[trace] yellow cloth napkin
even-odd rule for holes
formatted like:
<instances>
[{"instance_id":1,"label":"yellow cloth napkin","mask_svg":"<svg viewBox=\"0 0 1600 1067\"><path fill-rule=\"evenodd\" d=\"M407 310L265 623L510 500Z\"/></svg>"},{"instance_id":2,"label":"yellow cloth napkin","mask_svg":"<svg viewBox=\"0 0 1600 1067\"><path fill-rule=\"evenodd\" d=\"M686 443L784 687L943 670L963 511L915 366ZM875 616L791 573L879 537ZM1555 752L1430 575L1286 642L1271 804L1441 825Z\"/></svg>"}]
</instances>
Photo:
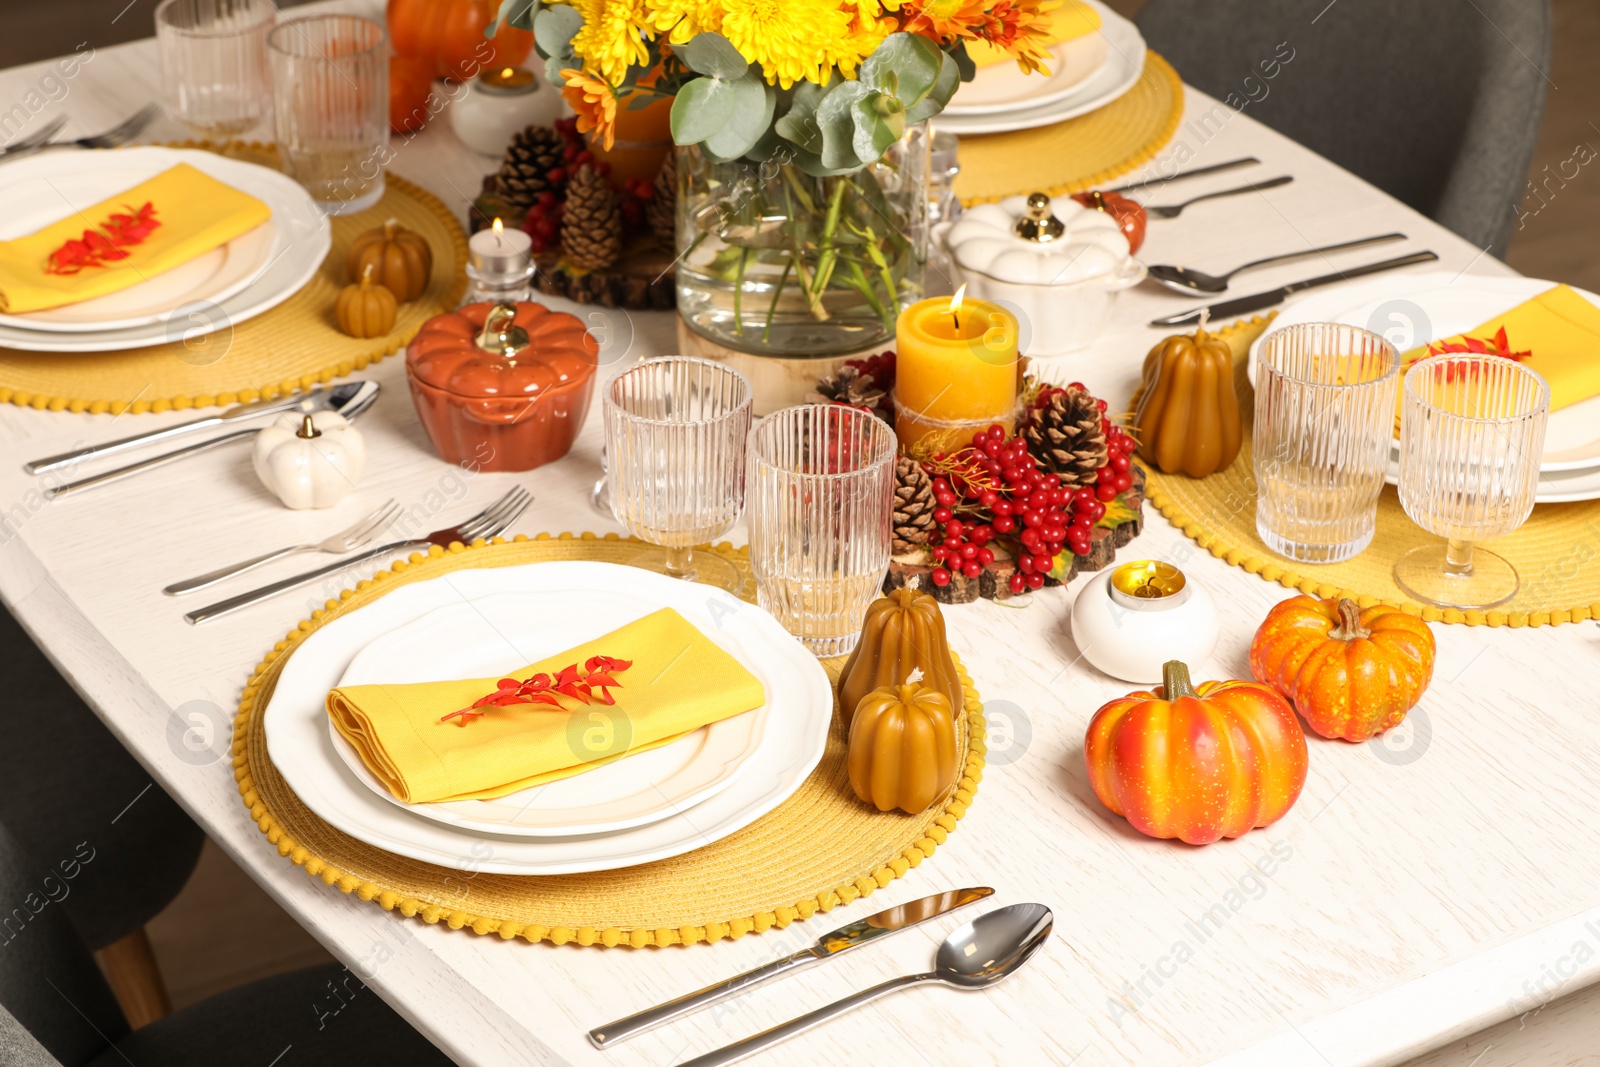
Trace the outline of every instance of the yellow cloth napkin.
<instances>
[{"instance_id":1,"label":"yellow cloth napkin","mask_svg":"<svg viewBox=\"0 0 1600 1067\"><path fill-rule=\"evenodd\" d=\"M1070 41L1097 31L1101 28L1101 18L1095 9L1081 0L1067 0L1058 7L1045 13L1049 22L1052 45ZM1014 61L1013 57L1001 49L982 41L967 41L967 54L978 69Z\"/></svg>"},{"instance_id":2,"label":"yellow cloth napkin","mask_svg":"<svg viewBox=\"0 0 1600 1067\"><path fill-rule=\"evenodd\" d=\"M487 714L464 725L439 719L495 690L500 677L395 685L362 685L332 690L326 705L337 731L354 746L365 764L399 800L412 803L494 798L585 771L610 760L668 742L692 730L759 707L767 700L761 681L673 609L662 609L602 636L505 676L521 681L541 672L551 674L596 655L633 661L618 677L614 706L584 705L563 697L563 709L534 703L486 709Z\"/></svg>"},{"instance_id":3,"label":"yellow cloth napkin","mask_svg":"<svg viewBox=\"0 0 1600 1067\"><path fill-rule=\"evenodd\" d=\"M1499 329L1505 328L1511 350L1532 352L1523 364L1539 373L1551 387L1551 411L1600 395L1600 309L1568 286L1560 284L1473 329L1466 336L1491 340ZM1428 353L1425 345L1403 354L1402 367L1407 368ZM1443 340L1462 341L1462 335Z\"/></svg>"},{"instance_id":4,"label":"yellow cloth napkin","mask_svg":"<svg viewBox=\"0 0 1600 1067\"><path fill-rule=\"evenodd\" d=\"M269 220L271 212L264 203L185 164L181 164L98 204L80 207L64 218L28 236L0 242L0 311L19 313L49 309L124 290L207 253ZM49 255L69 240L80 239L85 230L98 229L110 215L138 209L149 201L161 225L140 243L128 247L129 257L98 267L86 267L72 276L46 273Z\"/></svg>"}]
</instances>

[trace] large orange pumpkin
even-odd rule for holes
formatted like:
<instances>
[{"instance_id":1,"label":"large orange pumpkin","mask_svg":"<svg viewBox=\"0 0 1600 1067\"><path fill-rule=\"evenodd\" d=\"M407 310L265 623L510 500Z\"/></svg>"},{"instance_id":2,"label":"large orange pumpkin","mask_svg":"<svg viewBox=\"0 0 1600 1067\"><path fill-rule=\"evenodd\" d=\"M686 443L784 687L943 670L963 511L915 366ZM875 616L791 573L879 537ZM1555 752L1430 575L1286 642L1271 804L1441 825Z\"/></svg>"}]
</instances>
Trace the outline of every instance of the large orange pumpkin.
<instances>
[{"instance_id":1,"label":"large orange pumpkin","mask_svg":"<svg viewBox=\"0 0 1600 1067\"><path fill-rule=\"evenodd\" d=\"M396 133L416 132L423 128L431 116L429 105L433 82L431 61L398 55L390 56L389 99L389 120L391 130Z\"/></svg>"},{"instance_id":2,"label":"large orange pumpkin","mask_svg":"<svg viewBox=\"0 0 1600 1067\"><path fill-rule=\"evenodd\" d=\"M1252 674L1287 697L1313 730L1325 737L1361 742L1398 724L1419 700L1430 682L1436 653L1435 638L1426 622L1390 607L1375 606L1362 610L1353 600L1297 596L1280 603L1269 612L1252 641L1250 656Z\"/></svg>"},{"instance_id":3,"label":"large orange pumpkin","mask_svg":"<svg viewBox=\"0 0 1600 1067\"><path fill-rule=\"evenodd\" d=\"M533 49L533 33L502 23L493 38L485 38L484 33L498 6L496 0L388 0L387 19L392 45L396 54L430 61L433 77L465 81L488 68L519 65Z\"/></svg>"},{"instance_id":4,"label":"large orange pumpkin","mask_svg":"<svg viewBox=\"0 0 1600 1067\"><path fill-rule=\"evenodd\" d=\"M1138 691L1112 701L1097 711L1086 733L1085 754L1089 780L1099 800L1145 835L1202 845L1276 822L1294 805L1305 782L1308 758L1305 736L1288 703L1269 687L1248 681L1212 681L1193 686L1185 664L1172 660L1165 665L1163 686L1154 691Z\"/></svg>"}]
</instances>

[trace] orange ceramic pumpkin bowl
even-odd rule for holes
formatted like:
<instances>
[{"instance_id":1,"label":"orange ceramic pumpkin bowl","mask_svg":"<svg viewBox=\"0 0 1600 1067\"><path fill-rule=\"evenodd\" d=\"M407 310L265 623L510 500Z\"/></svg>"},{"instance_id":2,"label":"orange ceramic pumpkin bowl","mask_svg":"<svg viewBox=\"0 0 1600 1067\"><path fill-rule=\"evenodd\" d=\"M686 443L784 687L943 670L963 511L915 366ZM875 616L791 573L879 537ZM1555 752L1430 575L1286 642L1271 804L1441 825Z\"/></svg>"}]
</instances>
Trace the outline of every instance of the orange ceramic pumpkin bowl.
<instances>
[{"instance_id":1,"label":"orange ceramic pumpkin bowl","mask_svg":"<svg viewBox=\"0 0 1600 1067\"><path fill-rule=\"evenodd\" d=\"M483 471L525 471L562 458L569 450L588 412L598 360L598 344L578 318L527 301L511 305L472 304L427 320L406 349L407 378L419 418L438 452L447 462Z\"/></svg>"},{"instance_id":2,"label":"orange ceramic pumpkin bowl","mask_svg":"<svg viewBox=\"0 0 1600 1067\"><path fill-rule=\"evenodd\" d=\"M1324 737L1361 742L1398 724L1419 700L1430 682L1437 649L1429 624L1394 608L1378 605L1361 610L1353 600L1296 596L1281 602L1270 611L1251 642L1250 659L1253 675L1287 697L1312 729Z\"/></svg>"},{"instance_id":3,"label":"orange ceramic pumpkin bowl","mask_svg":"<svg viewBox=\"0 0 1600 1067\"><path fill-rule=\"evenodd\" d=\"M1092 719L1084 743L1089 782L1102 803L1147 836L1204 845L1223 837L1234 838L1277 821L1294 805L1306 781L1308 754L1304 734L1288 703L1269 687L1248 681L1214 681L1192 686L1186 665L1176 661L1166 663L1164 685L1156 690L1135 692L1105 704Z\"/></svg>"}]
</instances>

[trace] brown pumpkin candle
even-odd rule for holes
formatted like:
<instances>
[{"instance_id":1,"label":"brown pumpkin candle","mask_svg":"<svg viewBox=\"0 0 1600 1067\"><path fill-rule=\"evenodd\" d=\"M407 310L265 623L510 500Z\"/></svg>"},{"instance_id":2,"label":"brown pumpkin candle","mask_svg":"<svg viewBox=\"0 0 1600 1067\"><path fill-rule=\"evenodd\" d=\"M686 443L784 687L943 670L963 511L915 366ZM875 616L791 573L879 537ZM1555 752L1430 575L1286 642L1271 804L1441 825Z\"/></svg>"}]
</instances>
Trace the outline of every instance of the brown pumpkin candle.
<instances>
[{"instance_id":1,"label":"brown pumpkin candle","mask_svg":"<svg viewBox=\"0 0 1600 1067\"><path fill-rule=\"evenodd\" d=\"M1193 334L1169 337L1151 350L1144 363L1140 399L1134 419L1139 456L1164 472L1203 477L1227 468L1237 456L1242 443L1242 426L1235 387L1232 350L1226 343L1205 332L1203 323Z\"/></svg>"},{"instance_id":2,"label":"brown pumpkin candle","mask_svg":"<svg viewBox=\"0 0 1600 1067\"><path fill-rule=\"evenodd\" d=\"M858 797L885 812L898 808L912 815L922 812L948 791L956 777L956 741L953 709L944 695L930 688L915 683L875 689L860 701L850 729L847 761L850 784Z\"/></svg>"},{"instance_id":3,"label":"brown pumpkin candle","mask_svg":"<svg viewBox=\"0 0 1600 1067\"><path fill-rule=\"evenodd\" d=\"M872 603L867 610L861 639L841 673L839 696L846 729L850 726L857 705L870 690L905 683L920 668L922 685L943 694L955 714L963 709L963 693L950 650L939 605L932 596L903 587Z\"/></svg>"}]
</instances>

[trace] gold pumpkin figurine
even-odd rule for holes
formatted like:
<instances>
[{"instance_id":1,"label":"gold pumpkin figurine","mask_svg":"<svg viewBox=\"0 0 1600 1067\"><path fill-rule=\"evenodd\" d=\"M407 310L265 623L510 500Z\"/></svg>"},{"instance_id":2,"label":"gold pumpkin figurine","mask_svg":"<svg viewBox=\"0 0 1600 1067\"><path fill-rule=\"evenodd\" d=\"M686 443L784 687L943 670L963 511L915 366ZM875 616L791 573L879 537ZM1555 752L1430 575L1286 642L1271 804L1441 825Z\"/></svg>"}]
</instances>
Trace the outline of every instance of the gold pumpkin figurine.
<instances>
[{"instance_id":1,"label":"gold pumpkin figurine","mask_svg":"<svg viewBox=\"0 0 1600 1067\"><path fill-rule=\"evenodd\" d=\"M1181 472L1200 479L1230 466L1241 448L1242 427L1234 381L1233 355L1228 344L1206 333L1203 322L1193 335L1170 336L1152 349L1144 362L1140 401L1134 417L1134 435L1139 442L1138 455L1167 474Z\"/></svg>"},{"instance_id":2,"label":"gold pumpkin figurine","mask_svg":"<svg viewBox=\"0 0 1600 1067\"><path fill-rule=\"evenodd\" d=\"M369 264L364 270L359 283L346 286L339 294L336 304L336 319L341 331L351 337L368 338L384 336L393 330L397 314L396 298L387 288L372 283L373 266Z\"/></svg>"},{"instance_id":3,"label":"gold pumpkin figurine","mask_svg":"<svg viewBox=\"0 0 1600 1067\"><path fill-rule=\"evenodd\" d=\"M923 685L942 694L955 714L963 709L963 692L949 647L940 607L931 595L902 587L868 606L861 639L841 672L839 687L840 708L848 731L857 705L870 690L905 683L920 668Z\"/></svg>"},{"instance_id":4,"label":"gold pumpkin figurine","mask_svg":"<svg viewBox=\"0 0 1600 1067\"><path fill-rule=\"evenodd\" d=\"M921 813L946 793L956 780L956 740L953 709L943 693L916 683L878 688L865 696L857 706L849 733L848 776L855 795L884 812L898 808L910 814Z\"/></svg>"},{"instance_id":5,"label":"gold pumpkin figurine","mask_svg":"<svg viewBox=\"0 0 1600 1067\"><path fill-rule=\"evenodd\" d=\"M356 237L347 255L346 268L352 281L361 278L368 266L374 267L374 281L386 288L402 303L414 300L425 290L431 274L432 262L431 248L422 236L404 227L395 219L388 219L382 227L366 231Z\"/></svg>"}]
</instances>

